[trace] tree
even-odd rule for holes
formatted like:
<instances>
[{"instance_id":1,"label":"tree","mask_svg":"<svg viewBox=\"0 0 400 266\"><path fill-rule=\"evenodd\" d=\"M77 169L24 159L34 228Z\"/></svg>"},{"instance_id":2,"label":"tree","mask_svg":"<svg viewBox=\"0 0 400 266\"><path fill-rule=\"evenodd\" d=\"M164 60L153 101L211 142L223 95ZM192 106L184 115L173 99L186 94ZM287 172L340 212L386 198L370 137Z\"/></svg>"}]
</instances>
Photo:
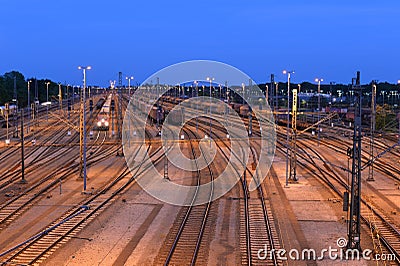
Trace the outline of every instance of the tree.
<instances>
[{"instance_id":1,"label":"tree","mask_svg":"<svg viewBox=\"0 0 400 266\"><path fill-rule=\"evenodd\" d=\"M14 90L14 78L16 82L17 94L17 98L19 106L23 106L23 102L26 105L27 98L26 91L23 89L26 88L26 82L24 76L20 72L14 71L13 71L5 73L3 76L0 76L0 104L3 105L7 102L11 102L13 98Z\"/></svg>"}]
</instances>

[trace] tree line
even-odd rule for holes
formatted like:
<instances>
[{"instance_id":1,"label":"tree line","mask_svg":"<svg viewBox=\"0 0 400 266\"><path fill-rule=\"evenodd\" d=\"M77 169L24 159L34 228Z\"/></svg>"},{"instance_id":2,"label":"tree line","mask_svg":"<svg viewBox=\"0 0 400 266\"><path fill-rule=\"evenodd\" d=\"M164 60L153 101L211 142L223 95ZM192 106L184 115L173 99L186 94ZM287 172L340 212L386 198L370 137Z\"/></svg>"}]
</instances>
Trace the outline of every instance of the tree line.
<instances>
[{"instance_id":1,"label":"tree line","mask_svg":"<svg viewBox=\"0 0 400 266\"><path fill-rule=\"evenodd\" d=\"M17 71L12 71L4 74L5 75L0 75L0 105L4 105L6 103L14 104L13 100L14 98L14 86L16 89L16 99L19 107L26 107L28 102L28 82L30 79L30 99L32 104L35 99L35 92L37 88L37 93L39 102L45 102L47 99L47 88L46 83L50 81L49 88L49 102L54 96L58 98L58 84L48 79L37 79L33 77L26 79L23 74Z\"/></svg>"},{"instance_id":2,"label":"tree line","mask_svg":"<svg viewBox=\"0 0 400 266\"><path fill-rule=\"evenodd\" d=\"M12 103L14 91L14 83L16 87L18 106L23 107L27 106L28 90L28 81L31 80L30 87L30 99L32 103L35 98L35 91L37 87L39 101L42 102L46 101L46 83L50 81L49 88L49 100L53 97L58 95L58 83L54 82L49 79L37 79L33 77L26 79L23 74L17 71L12 71L4 74L5 75L0 75L0 105L4 105L6 103ZM321 91L324 93L332 93L332 96L338 96L338 91L340 91L342 95L348 96L352 88L351 84L338 84L321 84ZM389 103L384 101L381 92L384 91L386 96L391 91L399 91L399 85L386 82L381 82L376 84L377 86L377 100L378 104ZM306 82L301 82L301 92L309 92L311 91L316 92L318 88L317 84ZM278 93L281 95L283 89L283 94L286 94L287 88L287 83L283 82L278 82ZM368 93L371 92L372 82L367 84L362 85L364 93ZM265 93L266 85L268 85L271 89L271 83L264 83L258 85ZM291 89L297 88L298 84L291 84Z\"/></svg>"}]
</instances>

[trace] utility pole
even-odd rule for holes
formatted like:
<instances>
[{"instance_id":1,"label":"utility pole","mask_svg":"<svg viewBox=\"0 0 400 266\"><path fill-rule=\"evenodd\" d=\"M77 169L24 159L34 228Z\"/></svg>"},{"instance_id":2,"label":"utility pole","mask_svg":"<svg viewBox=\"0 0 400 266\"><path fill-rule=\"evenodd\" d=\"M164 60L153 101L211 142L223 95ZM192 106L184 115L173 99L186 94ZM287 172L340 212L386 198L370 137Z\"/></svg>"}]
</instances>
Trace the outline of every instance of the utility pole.
<instances>
[{"instance_id":1,"label":"utility pole","mask_svg":"<svg viewBox=\"0 0 400 266\"><path fill-rule=\"evenodd\" d=\"M355 108L354 123L353 146L349 152L352 158L352 171L351 188L349 221L348 232L348 236L347 249L354 249L361 250L360 241L360 212L361 190L361 163L362 161L361 154L362 128L361 130L362 104L362 89L360 85L360 73L358 70L355 87L353 81L353 87L355 94Z\"/></svg>"},{"instance_id":2,"label":"utility pole","mask_svg":"<svg viewBox=\"0 0 400 266\"><path fill-rule=\"evenodd\" d=\"M286 157L286 180L285 187L288 187L289 183L289 180L291 177L289 173L289 159L290 147L289 143L290 127L290 115L289 111L290 107L290 78L294 71L289 71L285 70L284 69L283 74L287 74L287 84L288 82L287 89L287 135L286 144L287 148Z\"/></svg>"},{"instance_id":3,"label":"utility pole","mask_svg":"<svg viewBox=\"0 0 400 266\"><path fill-rule=\"evenodd\" d=\"M374 135L376 124L376 86L375 82L372 82L372 90L371 109L371 122L370 135L371 133L370 140L370 155L371 163L369 167L369 171L367 181L374 181L374 160L372 160L374 157Z\"/></svg>"},{"instance_id":4,"label":"utility pole","mask_svg":"<svg viewBox=\"0 0 400 266\"><path fill-rule=\"evenodd\" d=\"M83 88L81 93L80 112L80 172L81 176L83 179L83 192L81 193L86 193L86 183L87 179L86 164L86 123L85 119L86 119L85 107L86 95L85 97L86 91L86 70L90 70L92 68L89 66L79 66L78 69L83 70Z\"/></svg>"}]
</instances>

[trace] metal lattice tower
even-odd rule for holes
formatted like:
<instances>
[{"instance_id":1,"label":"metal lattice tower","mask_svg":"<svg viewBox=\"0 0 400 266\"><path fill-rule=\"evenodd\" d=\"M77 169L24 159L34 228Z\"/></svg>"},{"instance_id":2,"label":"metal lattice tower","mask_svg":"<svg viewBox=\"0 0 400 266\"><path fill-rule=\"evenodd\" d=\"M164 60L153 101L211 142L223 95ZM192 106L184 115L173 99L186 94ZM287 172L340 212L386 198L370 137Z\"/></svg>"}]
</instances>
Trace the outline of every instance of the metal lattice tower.
<instances>
[{"instance_id":1,"label":"metal lattice tower","mask_svg":"<svg viewBox=\"0 0 400 266\"><path fill-rule=\"evenodd\" d=\"M122 72L119 72L118 91L118 128L118 136L119 140L122 140Z\"/></svg>"},{"instance_id":2,"label":"metal lattice tower","mask_svg":"<svg viewBox=\"0 0 400 266\"><path fill-rule=\"evenodd\" d=\"M34 119L36 126L39 126L39 122L38 117L39 116L38 111L38 106L39 102L38 95L38 83L36 77L35 80L35 103L34 101L35 109L35 119Z\"/></svg>"},{"instance_id":3,"label":"metal lattice tower","mask_svg":"<svg viewBox=\"0 0 400 266\"><path fill-rule=\"evenodd\" d=\"M270 78L270 82L269 97L269 104L272 110L275 111L274 108L274 95L275 87L274 74L271 74Z\"/></svg>"},{"instance_id":4,"label":"metal lattice tower","mask_svg":"<svg viewBox=\"0 0 400 266\"><path fill-rule=\"evenodd\" d=\"M14 84L13 97L12 101L14 105L15 103L16 108L14 110L14 119L13 117L14 126L15 130L13 134L13 137L18 137L18 123L17 119L18 115L18 108L17 91L16 81L16 77L14 74Z\"/></svg>"},{"instance_id":5,"label":"metal lattice tower","mask_svg":"<svg viewBox=\"0 0 400 266\"><path fill-rule=\"evenodd\" d=\"M252 118L252 113L250 108L252 107L249 104L249 124L248 133L250 137L252 134L252 125L253 127ZM253 84L252 86L252 81L253 80L249 79L249 86L247 98L247 101L249 101L249 99L250 99L252 95L250 95L252 92Z\"/></svg>"},{"instance_id":6,"label":"metal lattice tower","mask_svg":"<svg viewBox=\"0 0 400 266\"><path fill-rule=\"evenodd\" d=\"M167 145L167 141L165 144L165 149L164 164L164 179L170 180L168 174L168 162L167 151L169 147Z\"/></svg>"},{"instance_id":7,"label":"metal lattice tower","mask_svg":"<svg viewBox=\"0 0 400 266\"><path fill-rule=\"evenodd\" d=\"M360 241L360 212L361 190L361 166L362 160L361 155L362 127L361 129L362 106L362 89L360 85L360 71L357 72L356 84L353 83L353 89L355 93L355 108L354 123L353 146L351 150L352 163L352 167L351 174L352 172L351 187L351 197L349 218L348 235L347 249L354 249L361 250Z\"/></svg>"},{"instance_id":8,"label":"metal lattice tower","mask_svg":"<svg viewBox=\"0 0 400 266\"><path fill-rule=\"evenodd\" d=\"M157 129L160 130L160 109L159 100L157 100L157 107L156 117ZM157 99L158 99L160 93L159 90L160 90L159 87L159 77L157 77L157 88L156 86Z\"/></svg>"},{"instance_id":9,"label":"metal lattice tower","mask_svg":"<svg viewBox=\"0 0 400 266\"><path fill-rule=\"evenodd\" d=\"M118 72L118 87L122 87L122 72Z\"/></svg>"},{"instance_id":10,"label":"metal lattice tower","mask_svg":"<svg viewBox=\"0 0 400 266\"><path fill-rule=\"evenodd\" d=\"M81 93L80 102L80 124L79 128L80 144L80 177L83 177L83 157L84 151L83 153L84 135L84 111L85 113L84 106L85 106L84 102L84 98L83 93Z\"/></svg>"},{"instance_id":11,"label":"metal lattice tower","mask_svg":"<svg viewBox=\"0 0 400 266\"><path fill-rule=\"evenodd\" d=\"M291 142L290 163L290 167L289 180L293 181L297 181L298 179L296 175L297 159L296 150L297 152L297 145L296 141L297 137L297 89L293 89L292 91L293 95L292 108L292 127Z\"/></svg>"},{"instance_id":12,"label":"metal lattice tower","mask_svg":"<svg viewBox=\"0 0 400 266\"><path fill-rule=\"evenodd\" d=\"M60 82L58 83L59 89L59 93L58 97L59 95L59 100L60 114L61 116L63 108L62 103L62 86Z\"/></svg>"},{"instance_id":13,"label":"metal lattice tower","mask_svg":"<svg viewBox=\"0 0 400 266\"><path fill-rule=\"evenodd\" d=\"M37 100L38 102L38 85L36 77L35 78L35 105Z\"/></svg>"},{"instance_id":14,"label":"metal lattice tower","mask_svg":"<svg viewBox=\"0 0 400 266\"><path fill-rule=\"evenodd\" d=\"M369 167L369 171L367 181L374 181L374 161L372 160L374 157L374 135L376 124L376 86L374 82L372 84L372 91L371 110L371 122L370 135L371 133L370 140L370 155L371 163Z\"/></svg>"}]
</instances>

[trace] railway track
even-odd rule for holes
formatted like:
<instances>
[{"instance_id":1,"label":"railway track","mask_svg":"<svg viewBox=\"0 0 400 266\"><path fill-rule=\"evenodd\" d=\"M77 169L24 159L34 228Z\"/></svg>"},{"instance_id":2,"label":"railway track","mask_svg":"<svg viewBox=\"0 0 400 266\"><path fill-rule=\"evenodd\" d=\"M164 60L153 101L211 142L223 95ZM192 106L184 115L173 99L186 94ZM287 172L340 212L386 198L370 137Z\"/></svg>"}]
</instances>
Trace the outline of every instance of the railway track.
<instances>
[{"instance_id":1,"label":"railway track","mask_svg":"<svg viewBox=\"0 0 400 266\"><path fill-rule=\"evenodd\" d=\"M155 260L155 264L172 265L194 265L195 263L202 265L207 263L208 250L202 246L209 244L211 227L209 219L209 216L212 211L212 200L214 188L212 181L209 191L199 191L204 188L199 187L201 183L209 182L214 180L214 174L209 163L206 170L202 171L198 168L197 161L194 161L196 165L195 180L195 184L196 188L193 195L187 195L191 198L189 206L182 208L178 215L176 220ZM200 205L195 205L196 199L200 193L207 193L208 197L208 202ZM191 158L197 158L201 154L197 154L193 142L189 140L191 153ZM191 139L196 136L194 132L184 128L185 134ZM205 157L201 146L198 145L204 160L208 161L209 159ZM202 241L205 237L208 241Z\"/></svg>"},{"instance_id":2,"label":"railway track","mask_svg":"<svg viewBox=\"0 0 400 266\"><path fill-rule=\"evenodd\" d=\"M29 153L24 156L24 159L30 161L25 165L25 169L26 175L51 164L68 154L68 151L72 151L69 146L67 150L54 151L53 146L48 146L36 145ZM0 189L1 189L11 184L17 180L21 174L21 161L19 158L13 166L7 167L8 169L5 174L2 175L0 179ZM51 130L55 130L57 133L56 135L50 134L39 142L43 143L58 143L65 137L66 131L65 127L60 127L58 130L58 126L60 126L60 120L57 123L51 126L42 132L44 133ZM78 139L78 133L75 133L74 135L68 138L67 143L72 143ZM94 121L95 114L89 121L89 123ZM19 149L14 149L15 152ZM8 156L12 156L9 153Z\"/></svg>"},{"instance_id":3,"label":"railway track","mask_svg":"<svg viewBox=\"0 0 400 266\"><path fill-rule=\"evenodd\" d=\"M248 182L255 179L252 172L246 165L244 176L235 169L237 175L240 176L240 185L243 194L240 203L240 236L241 264L244 265L283 265L283 262L277 258L273 251L267 257L259 256L259 250L267 247L268 251L280 248L280 240L275 225L270 203L266 198L261 184L257 189L251 193L248 189ZM214 129L212 136L216 139L223 139L220 137L226 135L224 128L220 126L213 126L220 131L220 136ZM225 148L229 148L225 142L215 142L226 161L230 159L221 146L222 144ZM207 122L201 121L198 122L202 125L198 128L205 133L208 133ZM255 164L257 159L256 151L252 146L251 156ZM196 127L194 123L189 122L190 126ZM232 136L233 138L242 136Z\"/></svg>"},{"instance_id":4,"label":"railway track","mask_svg":"<svg viewBox=\"0 0 400 266\"><path fill-rule=\"evenodd\" d=\"M39 200L43 197L44 194L60 184L60 182L64 182L70 178L74 177L80 164L74 162L76 159L72 159L62 166L57 170L41 178L36 182L32 184L25 190L0 206L0 231L1 231L14 220L26 211ZM102 154L90 155L88 157L88 166L92 166L108 158L115 151L115 147L107 147Z\"/></svg>"},{"instance_id":5,"label":"railway track","mask_svg":"<svg viewBox=\"0 0 400 266\"><path fill-rule=\"evenodd\" d=\"M361 203L361 219L370 231L374 234L372 237L377 239L386 248L389 253L394 254L396 263L400 263L400 230L390 222L390 220L362 196ZM346 179L341 176L326 164L321 165L321 163L316 161L314 157L317 157L321 158L321 162L326 161L320 153L311 147L301 147L301 143L298 148L304 152L298 152L298 157L302 159L297 162L302 167L306 169L324 184L326 185L335 192L338 198L343 199L343 192L349 189ZM316 156L310 156L308 151L312 152ZM282 143L280 149L282 149Z\"/></svg>"},{"instance_id":6,"label":"railway track","mask_svg":"<svg viewBox=\"0 0 400 266\"><path fill-rule=\"evenodd\" d=\"M396 255L396 262L400 264L399 257L399 247L400 240L399 233L399 229L392 224L389 219L379 212L378 208L369 204L363 199L362 210L362 219L367 226L375 235L387 249L391 253ZM326 162L328 161L323 159L321 155L310 156L309 154L302 157L307 162L299 164L315 174L315 167L322 174L324 182L330 184L329 186L335 191L337 191L337 195L341 198L343 193L337 189L335 185L331 184L327 176L332 178L336 178L328 173L330 172L324 169L315 162L314 159L319 157L321 161ZM376 166L382 173L390 176L397 180L398 180L398 176L397 169L388 170L383 163L377 163ZM246 208L243 203L241 208L246 213ZM365 162L368 160L368 155L363 157ZM378 145L384 150L385 146L381 144ZM259 134L255 129L254 134ZM346 184L341 184L341 186L346 187ZM343 146L343 142L337 145ZM242 222L243 228L246 222ZM336 145L333 149L338 149ZM344 153L346 151L340 151ZM244 259L248 261L248 258ZM282 147L284 146L281 142ZM376 217L372 219L371 217Z\"/></svg>"},{"instance_id":7,"label":"railway track","mask_svg":"<svg viewBox=\"0 0 400 266\"><path fill-rule=\"evenodd\" d=\"M3 265L11 264L24 265L38 265L51 255L57 249L72 238L77 237L78 232L111 204L117 197L120 193L134 184L137 178L153 163L159 163L162 159L164 155L156 155L161 151L161 147L150 155L155 161L145 164L141 164L136 167L132 176L124 164L120 170L118 170L119 174L113 178L111 182L107 184L96 194L91 196L83 202L78 203L76 207L72 208L61 217L50 224L40 232L21 243L1 253L0 256ZM148 145L147 151L151 148Z\"/></svg>"}]
</instances>

